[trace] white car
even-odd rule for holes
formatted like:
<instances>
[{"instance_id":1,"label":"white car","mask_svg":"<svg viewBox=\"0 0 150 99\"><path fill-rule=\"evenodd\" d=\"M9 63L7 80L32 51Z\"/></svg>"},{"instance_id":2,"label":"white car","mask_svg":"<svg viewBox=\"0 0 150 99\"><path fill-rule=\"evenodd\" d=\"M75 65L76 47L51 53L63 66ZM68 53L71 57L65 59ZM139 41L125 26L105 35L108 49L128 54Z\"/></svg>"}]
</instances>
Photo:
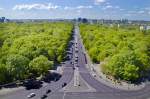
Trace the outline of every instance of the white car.
<instances>
[{"instance_id":1,"label":"white car","mask_svg":"<svg viewBox=\"0 0 150 99\"><path fill-rule=\"evenodd\" d=\"M26 97L31 98L35 96L35 93L31 93Z\"/></svg>"}]
</instances>

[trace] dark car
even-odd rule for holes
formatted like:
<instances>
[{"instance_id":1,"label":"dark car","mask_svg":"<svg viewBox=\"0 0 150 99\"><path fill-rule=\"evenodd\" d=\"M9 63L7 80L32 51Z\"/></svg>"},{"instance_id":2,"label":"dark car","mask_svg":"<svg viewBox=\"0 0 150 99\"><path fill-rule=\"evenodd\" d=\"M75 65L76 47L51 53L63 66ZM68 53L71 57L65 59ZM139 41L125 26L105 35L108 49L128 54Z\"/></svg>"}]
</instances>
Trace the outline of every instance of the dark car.
<instances>
[{"instance_id":1,"label":"dark car","mask_svg":"<svg viewBox=\"0 0 150 99\"><path fill-rule=\"evenodd\" d=\"M75 64L73 62L69 62L73 65Z\"/></svg>"},{"instance_id":2,"label":"dark car","mask_svg":"<svg viewBox=\"0 0 150 99\"><path fill-rule=\"evenodd\" d=\"M65 58L67 59L65 60L70 60L71 58L70 54L69 56L68 54Z\"/></svg>"},{"instance_id":3,"label":"dark car","mask_svg":"<svg viewBox=\"0 0 150 99\"><path fill-rule=\"evenodd\" d=\"M76 57L75 62L78 62L78 59Z\"/></svg>"},{"instance_id":4,"label":"dark car","mask_svg":"<svg viewBox=\"0 0 150 99\"><path fill-rule=\"evenodd\" d=\"M43 99L47 98L47 95L44 95L40 98Z\"/></svg>"},{"instance_id":5,"label":"dark car","mask_svg":"<svg viewBox=\"0 0 150 99\"><path fill-rule=\"evenodd\" d=\"M75 67L73 67L73 70L75 70Z\"/></svg>"},{"instance_id":6,"label":"dark car","mask_svg":"<svg viewBox=\"0 0 150 99\"><path fill-rule=\"evenodd\" d=\"M64 87L68 84L66 83L64 83L63 82L62 87Z\"/></svg>"},{"instance_id":7,"label":"dark car","mask_svg":"<svg viewBox=\"0 0 150 99\"><path fill-rule=\"evenodd\" d=\"M50 93L52 91L50 89L46 91L46 94Z\"/></svg>"}]
</instances>

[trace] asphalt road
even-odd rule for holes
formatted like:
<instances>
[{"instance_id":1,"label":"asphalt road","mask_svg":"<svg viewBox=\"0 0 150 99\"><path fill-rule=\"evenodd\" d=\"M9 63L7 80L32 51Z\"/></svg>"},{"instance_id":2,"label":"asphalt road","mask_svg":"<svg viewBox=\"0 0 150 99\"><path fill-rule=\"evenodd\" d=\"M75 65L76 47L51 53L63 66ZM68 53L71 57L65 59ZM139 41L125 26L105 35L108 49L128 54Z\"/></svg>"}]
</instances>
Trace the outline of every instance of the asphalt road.
<instances>
[{"instance_id":1,"label":"asphalt road","mask_svg":"<svg viewBox=\"0 0 150 99\"><path fill-rule=\"evenodd\" d=\"M48 94L48 98L46 99L150 99L150 84L147 84L143 89L136 91L127 91L121 90L106 86L94 78L89 72L85 65L86 63L84 54L83 45L80 38L78 26L76 26L75 29L75 33L74 37L77 37L78 39L78 63L80 76L92 87L97 91L95 92L63 92L59 90L62 89L62 84L67 81L67 85L73 78L73 73L72 64L70 64L71 61L66 62L66 63L64 66L64 72L60 80L56 82L53 82L39 89L27 90L23 89L4 96L0 96L0 99L27 99L27 95L33 92L37 95L31 99L40 99L40 98L44 93L45 95L46 90L51 89L52 91L52 93Z\"/></svg>"}]
</instances>

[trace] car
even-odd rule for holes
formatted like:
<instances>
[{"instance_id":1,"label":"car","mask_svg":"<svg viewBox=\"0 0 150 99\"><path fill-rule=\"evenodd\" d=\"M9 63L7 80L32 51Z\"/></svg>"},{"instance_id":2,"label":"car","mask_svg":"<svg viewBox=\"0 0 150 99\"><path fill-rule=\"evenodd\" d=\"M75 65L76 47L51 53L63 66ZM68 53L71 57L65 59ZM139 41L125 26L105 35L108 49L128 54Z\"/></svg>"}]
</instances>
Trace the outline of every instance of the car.
<instances>
[{"instance_id":1,"label":"car","mask_svg":"<svg viewBox=\"0 0 150 99\"><path fill-rule=\"evenodd\" d=\"M70 60L71 59L69 55L68 54L65 58L66 60Z\"/></svg>"},{"instance_id":2,"label":"car","mask_svg":"<svg viewBox=\"0 0 150 99\"><path fill-rule=\"evenodd\" d=\"M78 50L75 50L76 53L78 53Z\"/></svg>"},{"instance_id":3,"label":"car","mask_svg":"<svg viewBox=\"0 0 150 99\"><path fill-rule=\"evenodd\" d=\"M35 93L31 93L26 97L30 98L34 97L36 94Z\"/></svg>"},{"instance_id":4,"label":"car","mask_svg":"<svg viewBox=\"0 0 150 99\"><path fill-rule=\"evenodd\" d=\"M75 54L75 58L78 58L78 54Z\"/></svg>"},{"instance_id":5,"label":"car","mask_svg":"<svg viewBox=\"0 0 150 99\"><path fill-rule=\"evenodd\" d=\"M96 74L94 73L91 75L94 77L96 77Z\"/></svg>"},{"instance_id":6,"label":"car","mask_svg":"<svg viewBox=\"0 0 150 99\"><path fill-rule=\"evenodd\" d=\"M40 98L43 99L47 98L47 95L44 95Z\"/></svg>"},{"instance_id":7,"label":"car","mask_svg":"<svg viewBox=\"0 0 150 99\"><path fill-rule=\"evenodd\" d=\"M46 91L46 94L50 93L52 91L50 89Z\"/></svg>"},{"instance_id":8,"label":"car","mask_svg":"<svg viewBox=\"0 0 150 99\"><path fill-rule=\"evenodd\" d=\"M62 85L62 87L65 87L67 84L65 81Z\"/></svg>"},{"instance_id":9,"label":"car","mask_svg":"<svg viewBox=\"0 0 150 99\"><path fill-rule=\"evenodd\" d=\"M75 46L75 50L78 51L78 46Z\"/></svg>"},{"instance_id":10,"label":"car","mask_svg":"<svg viewBox=\"0 0 150 99\"><path fill-rule=\"evenodd\" d=\"M78 62L78 59L76 57L75 62Z\"/></svg>"},{"instance_id":11,"label":"car","mask_svg":"<svg viewBox=\"0 0 150 99\"><path fill-rule=\"evenodd\" d=\"M75 65L73 64L75 63L71 62L72 65Z\"/></svg>"},{"instance_id":12,"label":"car","mask_svg":"<svg viewBox=\"0 0 150 99\"><path fill-rule=\"evenodd\" d=\"M78 59L78 56L76 56L75 59Z\"/></svg>"},{"instance_id":13,"label":"car","mask_svg":"<svg viewBox=\"0 0 150 99\"><path fill-rule=\"evenodd\" d=\"M73 67L73 70L75 70L75 67Z\"/></svg>"}]
</instances>

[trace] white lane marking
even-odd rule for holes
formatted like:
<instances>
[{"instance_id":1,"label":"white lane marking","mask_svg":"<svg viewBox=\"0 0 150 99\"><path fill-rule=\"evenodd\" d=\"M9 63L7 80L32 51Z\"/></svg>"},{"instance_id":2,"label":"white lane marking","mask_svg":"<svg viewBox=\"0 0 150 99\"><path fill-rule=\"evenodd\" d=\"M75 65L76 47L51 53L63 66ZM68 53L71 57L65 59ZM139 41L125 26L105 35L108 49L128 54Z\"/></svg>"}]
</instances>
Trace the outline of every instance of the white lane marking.
<instances>
[{"instance_id":1,"label":"white lane marking","mask_svg":"<svg viewBox=\"0 0 150 99\"><path fill-rule=\"evenodd\" d=\"M64 92L63 99L65 99L66 92Z\"/></svg>"},{"instance_id":2,"label":"white lane marking","mask_svg":"<svg viewBox=\"0 0 150 99\"><path fill-rule=\"evenodd\" d=\"M63 99L65 99L66 93L66 87L64 87L64 92Z\"/></svg>"}]
</instances>

